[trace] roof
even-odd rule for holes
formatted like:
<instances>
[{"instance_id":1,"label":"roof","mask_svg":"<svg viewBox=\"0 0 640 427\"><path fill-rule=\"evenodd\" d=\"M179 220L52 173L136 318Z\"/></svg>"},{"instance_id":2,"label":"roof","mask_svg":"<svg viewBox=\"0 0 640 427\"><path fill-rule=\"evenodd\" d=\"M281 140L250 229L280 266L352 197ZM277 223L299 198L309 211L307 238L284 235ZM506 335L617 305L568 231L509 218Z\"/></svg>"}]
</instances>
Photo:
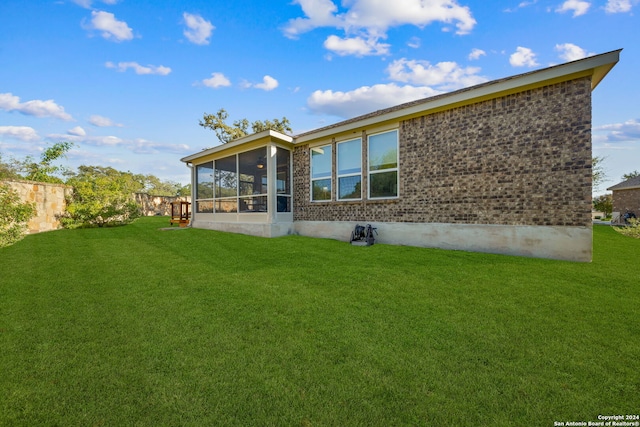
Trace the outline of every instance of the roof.
<instances>
[{"instance_id":1,"label":"roof","mask_svg":"<svg viewBox=\"0 0 640 427\"><path fill-rule=\"evenodd\" d=\"M640 189L640 176L636 176L606 189L613 191L617 190Z\"/></svg>"},{"instance_id":2,"label":"roof","mask_svg":"<svg viewBox=\"0 0 640 427\"><path fill-rule=\"evenodd\" d=\"M381 125L420 116L431 113L474 103L510 94L582 77L590 77L592 91L615 65L619 60L621 49L613 51L550 67L488 82L451 92L402 104L363 115L291 137L274 131L266 131L240 138L231 142L186 157L180 160L186 162L267 137L294 144L301 144L334 136L341 133L354 132L362 128Z\"/></svg>"},{"instance_id":3,"label":"roof","mask_svg":"<svg viewBox=\"0 0 640 427\"><path fill-rule=\"evenodd\" d=\"M293 141L293 137L281 133L273 130L266 130L261 132L260 132L236 139L228 143L219 145L182 158L181 161L186 163L199 158L213 154L218 152L232 149L245 144L267 138L273 140L291 144Z\"/></svg>"},{"instance_id":4,"label":"roof","mask_svg":"<svg viewBox=\"0 0 640 427\"><path fill-rule=\"evenodd\" d=\"M619 60L619 55L622 49L609 52L554 66L496 80L451 92L402 104L389 108L377 111L295 136L295 143L302 143L336 134L386 122L423 115L428 112L441 110L469 104L504 95L585 76L591 76L591 88L594 89Z\"/></svg>"}]
</instances>

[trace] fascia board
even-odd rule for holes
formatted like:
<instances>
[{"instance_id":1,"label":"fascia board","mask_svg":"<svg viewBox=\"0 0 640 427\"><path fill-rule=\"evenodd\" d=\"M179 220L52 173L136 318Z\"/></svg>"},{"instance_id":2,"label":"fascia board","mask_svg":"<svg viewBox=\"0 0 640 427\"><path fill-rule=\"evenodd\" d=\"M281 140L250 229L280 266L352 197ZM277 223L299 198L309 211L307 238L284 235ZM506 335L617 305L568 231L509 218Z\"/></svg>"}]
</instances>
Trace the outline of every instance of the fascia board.
<instances>
[{"instance_id":1,"label":"fascia board","mask_svg":"<svg viewBox=\"0 0 640 427\"><path fill-rule=\"evenodd\" d=\"M617 186L610 187L605 190L609 191L620 191L631 190L640 189L640 186L638 185L633 185L635 186L630 186L626 187L614 188Z\"/></svg>"},{"instance_id":2,"label":"fascia board","mask_svg":"<svg viewBox=\"0 0 640 427\"><path fill-rule=\"evenodd\" d=\"M240 146L254 142L261 139L267 139L271 141L275 139L279 142L284 142L290 144L293 142L293 137L281 133L273 130L267 130L242 137L228 143L219 145L188 156L181 159L182 162L188 163L194 160L224 151L232 150Z\"/></svg>"},{"instance_id":3,"label":"fascia board","mask_svg":"<svg viewBox=\"0 0 640 427\"><path fill-rule=\"evenodd\" d=\"M386 122L397 121L455 107L533 88L581 77L592 76L592 90L597 85L619 60L619 54L621 49L603 54L560 65L483 84L454 92L447 96L436 96L431 99L427 98L424 102L378 115L369 116L359 120L352 120L342 125L333 126L293 138L295 144L307 143L314 140L327 138L341 133L345 133L356 129L380 124Z\"/></svg>"}]
</instances>

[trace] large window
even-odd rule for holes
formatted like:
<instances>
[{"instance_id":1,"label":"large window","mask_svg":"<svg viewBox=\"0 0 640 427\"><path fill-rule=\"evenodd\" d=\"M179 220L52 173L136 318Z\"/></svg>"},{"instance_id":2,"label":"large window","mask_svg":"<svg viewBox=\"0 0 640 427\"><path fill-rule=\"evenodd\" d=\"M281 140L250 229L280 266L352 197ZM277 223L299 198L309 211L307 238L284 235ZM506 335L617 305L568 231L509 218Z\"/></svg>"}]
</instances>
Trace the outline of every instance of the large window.
<instances>
[{"instance_id":1,"label":"large window","mask_svg":"<svg viewBox=\"0 0 640 427\"><path fill-rule=\"evenodd\" d=\"M368 141L368 179L369 199L384 198L398 197L398 130L381 133L369 136Z\"/></svg>"},{"instance_id":2,"label":"large window","mask_svg":"<svg viewBox=\"0 0 640 427\"><path fill-rule=\"evenodd\" d=\"M312 184L311 199L314 201L320 201L331 200L331 184L332 162L332 152L331 145L324 146L311 148L311 180Z\"/></svg>"},{"instance_id":3,"label":"large window","mask_svg":"<svg viewBox=\"0 0 640 427\"><path fill-rule=\"evenodd\" d=\"M338 200L346 200L361 199L362 195L362 152L362 143L360 138L343 142L337 144L337 186Z\"/></svg>"},{"instance_id":4,"label":"large window","mask_svg":"<svg viewBox=\"0 0 640 427\"><path fill-rule=\"evenodd\" d=\"M213 166L213 162L209 162L196 166L196 213L213 213L213 188L214 181Z\"/></svg>"}]
</instances>

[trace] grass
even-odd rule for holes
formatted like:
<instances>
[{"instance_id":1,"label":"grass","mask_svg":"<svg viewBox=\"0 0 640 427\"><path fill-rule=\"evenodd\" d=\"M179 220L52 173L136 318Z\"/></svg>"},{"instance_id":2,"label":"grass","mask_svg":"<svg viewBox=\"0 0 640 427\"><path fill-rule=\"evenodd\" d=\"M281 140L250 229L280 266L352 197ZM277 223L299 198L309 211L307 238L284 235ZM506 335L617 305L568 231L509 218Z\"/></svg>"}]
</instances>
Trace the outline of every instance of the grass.
<instances>
[{"instance_id":1,"label":"grass","mask_svg":"<svg viewBox=\"0 0 640 427\"><path fill-rule=\"evenodd\" d=\"M637 414L640 394L640 240L623 237L607 226L594 227L594 261L589 264L383 245L354 247L342 242L296 236L268 239L194 229L162 231L167 218L145 218L123 228L66 230L34 235L0 252L0 425L110 426L115 425L359 426L378 425L553 425L554 421L596 421L599 414Z\"/></svg>"}]
</instances>

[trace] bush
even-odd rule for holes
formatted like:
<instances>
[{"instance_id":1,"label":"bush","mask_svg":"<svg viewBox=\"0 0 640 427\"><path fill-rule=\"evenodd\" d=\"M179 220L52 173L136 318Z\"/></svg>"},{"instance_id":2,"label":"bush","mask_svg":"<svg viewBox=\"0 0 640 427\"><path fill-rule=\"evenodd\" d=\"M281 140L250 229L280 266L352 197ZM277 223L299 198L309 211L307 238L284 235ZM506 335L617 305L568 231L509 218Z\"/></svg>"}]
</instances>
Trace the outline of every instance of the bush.
<instances>
[{"instance_id":1,"label":"bush","mask_svg":"<svg viewBox=\"0 0 640 427\"><path fill-rule=\"evenodd\" d=\"M112 168L81 166L78 173L68 180L67 184L73 187L72 194L68 197L66 213L59 220L67 228L121 225L129 223L141 215L140 206L132 200L132 194L140 189L141 185L131 173L118 171Z\"/></svg>"},{"instance_id":2,"label":"bush","mask_svg":"<svg viewBox=\"0 0 640 427\"><path fill-rule=\"evenodd\" d=\"M640 220L635 218L628 219L628 225L621 227L616 227L615 229L622 234L631 237L635 238L640 239Z\"/></svg>"},{"instance_id":3,"label":"bush","mask_svg":"<svg viewBox=\"0 0 640 427\"><path fill-rule=\"evenodd\" d=\"M22 239L27 229L27 222L34 216L36 212L34 204L26 202L21 202L19 195L6 184L0 183L0 247L8 246Z\"/></svg>"}]
</instances>

